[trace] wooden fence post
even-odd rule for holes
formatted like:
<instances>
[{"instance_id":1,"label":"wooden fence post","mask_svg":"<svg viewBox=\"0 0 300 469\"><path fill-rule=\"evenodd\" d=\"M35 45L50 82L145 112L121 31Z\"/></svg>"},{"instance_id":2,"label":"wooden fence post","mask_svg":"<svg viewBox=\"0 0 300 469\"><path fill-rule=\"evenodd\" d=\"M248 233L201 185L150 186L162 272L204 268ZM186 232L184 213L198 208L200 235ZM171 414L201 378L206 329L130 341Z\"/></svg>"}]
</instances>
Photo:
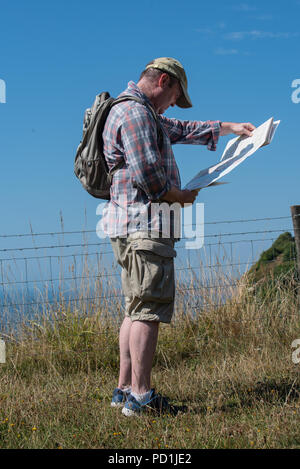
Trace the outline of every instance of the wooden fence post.
<instances>
[{"instance_id":1,"label":"wooden fence post","mask_svg":"<svg viewBox=\"0 0 300 469\"><path fill-rule=\"evenodd\" d=\"M300 205L295 205L290 207L293 222L293 226L295 238L296 249L297 263L298 277L300 280ZM298 284L298 303L300 306L300 287Z\"/></svg>"}]
</instances>

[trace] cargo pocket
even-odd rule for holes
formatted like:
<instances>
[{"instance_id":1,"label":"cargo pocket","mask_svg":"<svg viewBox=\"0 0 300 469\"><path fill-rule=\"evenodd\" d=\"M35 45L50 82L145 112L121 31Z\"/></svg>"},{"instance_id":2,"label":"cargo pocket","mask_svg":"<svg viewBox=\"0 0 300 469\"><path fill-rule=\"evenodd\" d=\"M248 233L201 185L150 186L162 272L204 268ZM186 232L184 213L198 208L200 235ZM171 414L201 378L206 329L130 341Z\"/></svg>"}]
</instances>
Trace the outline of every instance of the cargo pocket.
<instances>
[{"instance_id":1,"label":"cargo pocket","mask_svg":"<svg viewBox=\"0 0 300 469\"><path fill-rule=\"evenodd\" d=\"M175 290L174 265L174 257L176 257L176 252L172 247L150 239L138 239L133 241L131 247L132 251L131 280L132 294L143 301L148 302L169 303L174 300Z\"/></svg>"}]
</instances>

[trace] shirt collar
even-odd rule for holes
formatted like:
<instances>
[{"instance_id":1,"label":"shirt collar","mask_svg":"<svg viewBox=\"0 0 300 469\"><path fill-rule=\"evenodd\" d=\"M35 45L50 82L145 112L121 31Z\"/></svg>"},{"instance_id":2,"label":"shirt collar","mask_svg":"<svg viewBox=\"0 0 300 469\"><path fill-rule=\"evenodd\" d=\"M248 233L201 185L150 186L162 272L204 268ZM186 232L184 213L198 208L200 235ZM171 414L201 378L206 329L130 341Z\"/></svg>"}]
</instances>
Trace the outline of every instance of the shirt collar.
<instances>
[{"instance_id":1,"label":"shirt collar","mask_svg":"<svg viewBox=\"0 0 300 469\"><path fill-rule=\"evenodd\" d=\"M149 99L132 80L128 84L127 89L121 94L130 94L138 97L147 103L153 108L153 105Z\"/></svg>"}]
</instances>

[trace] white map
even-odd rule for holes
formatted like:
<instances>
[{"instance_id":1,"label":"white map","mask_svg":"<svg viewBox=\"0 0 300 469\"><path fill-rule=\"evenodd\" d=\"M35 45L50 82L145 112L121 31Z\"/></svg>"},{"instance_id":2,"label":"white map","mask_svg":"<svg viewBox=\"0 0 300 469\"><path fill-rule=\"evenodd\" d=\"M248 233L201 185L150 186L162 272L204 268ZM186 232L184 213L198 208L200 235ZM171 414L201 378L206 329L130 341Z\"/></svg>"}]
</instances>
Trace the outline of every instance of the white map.
<instances>
[{"instance_id":1,"label":"white map","mask_svg":"<svg viewBox=\"0 0 300 469\"><path fill-rule=\"evenodd\" d=\"M220 162L199 172L184 188L189 190L200 189L213 185L225 184L217 181L225 175L229 173L251 155L261 147L270 143L273 138L280 121L273 121L272 117L265 122L254 130L251 137L243 136L235 137L228 142L221 157Z\"/></svg>"}]
</instances>

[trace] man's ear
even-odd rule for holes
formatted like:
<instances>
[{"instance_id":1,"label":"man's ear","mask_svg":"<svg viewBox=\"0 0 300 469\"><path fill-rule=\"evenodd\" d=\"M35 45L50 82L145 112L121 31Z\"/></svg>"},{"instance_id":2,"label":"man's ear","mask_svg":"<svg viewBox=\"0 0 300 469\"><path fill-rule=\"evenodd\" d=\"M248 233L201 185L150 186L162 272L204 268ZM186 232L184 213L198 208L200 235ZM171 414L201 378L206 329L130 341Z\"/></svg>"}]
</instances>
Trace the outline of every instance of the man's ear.
<instances>
[{"instance_id":1,"label":"man's ear","mask_svg":"<svg viewBox=\"0 0 300 469\"><path fill-rule=\"evenodd\" d=\"M158 84L161 88L165 88L168 84L169 80L170 79L168 74L166 73L162 73L159 78Z\"/></svg>"}]
</instances>

